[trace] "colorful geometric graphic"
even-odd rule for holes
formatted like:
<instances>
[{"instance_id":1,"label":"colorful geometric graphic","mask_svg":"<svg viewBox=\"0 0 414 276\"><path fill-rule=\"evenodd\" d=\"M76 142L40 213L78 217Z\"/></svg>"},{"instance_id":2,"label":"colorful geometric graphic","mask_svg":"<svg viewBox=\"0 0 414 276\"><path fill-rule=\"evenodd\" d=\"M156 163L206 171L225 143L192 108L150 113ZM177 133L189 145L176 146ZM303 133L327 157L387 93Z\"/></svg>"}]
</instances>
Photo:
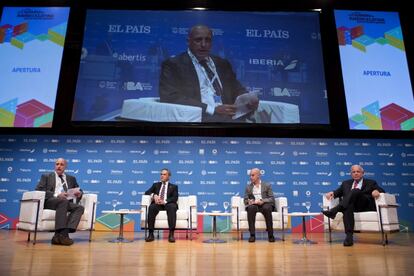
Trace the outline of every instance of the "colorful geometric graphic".
<instances>
[{"instance_id":1,"label":"colorful geometric graphic","mask_svg":"<svg viewBox=\"0 0 414 276\"><path fill-rule=\"evenodd\" d=\"M15 127L50 127L53 119L53 109L45 105L34 99L32 99L29 101L21 104L17 106L16 114L14 124Z\"/></svg>"},{"instance_id":2,"label":"colorful geometric graphic","mask_svg":"<svg viewBox=\"0 0 414 276\"><path fill-rule=\"evenodd\" d=\"M351 130L352 129L385 130L414 130L414 113L394 103L392 103L384 107L379 108L379 102L377 101L361 109L361 114L356 114L350 117L349 122Z\"/></svg>"},{"instance_id":3,"label":"colorful geometric graphic","mask_svg":"<svg viewBox=\"0 0 414 276\"><path fill-rule=\"evenodd\" d=\"M4 103L0 104L0 127L13 127L15 118L15 114L16 112L18 99L14 98Z\"/></svg>"},{"instance_id":4,"label":"colorful geometric graphic","mask_svg":"<svg viewBox=\"0 0 414 276\"><path fill-rule=\"evenodd\" d=\"M117 232L119 231L120 223L120 216L116 214L106 214L104 215L96 218L95 229L97 231L113 231ZM129 217L124 217L124 226L123 230L126 231L134 231L134 227L135 223L134 220L127 218Z\"/></svg>"},{"instance_id":5,"label":"colorful geometric graphic","mask_svg":"<svg viewBox=\"0 0 414 276\"><path fill-rule=\"evenodd\" d=\"M343 26L337 28L337 32L338 40L339 45L351 45L356 48L362 51L362 52L366 52L366 47L374 43L382 45L388 44L397 48L403 51L405 51L404 43L402 38L402 34L401 27L399 26L388 31L384 32L383 36L374 38L364 33L364 27L361 25L354 27L350 28Z\"/></svg>"},{"instance_id":6,"label":"colorful geometric graphic","mask_svg":"<svg viewBox=\"0 0 414 276\"><path fill-rule=\"evenodd\" d=\"M47 29L47 33L38 33L34 34L29 32L29 27L30 27L28 22L24 22L14 26L9 24L5 24L0 27L0 43L10 42L10 44L18 48L23 49L26 43L36 39L40 41L44 41L49 40L53 42L62 47L64 46L65 37L67 28L67 22L51 27Z\"/></svg>"}]
</instances>

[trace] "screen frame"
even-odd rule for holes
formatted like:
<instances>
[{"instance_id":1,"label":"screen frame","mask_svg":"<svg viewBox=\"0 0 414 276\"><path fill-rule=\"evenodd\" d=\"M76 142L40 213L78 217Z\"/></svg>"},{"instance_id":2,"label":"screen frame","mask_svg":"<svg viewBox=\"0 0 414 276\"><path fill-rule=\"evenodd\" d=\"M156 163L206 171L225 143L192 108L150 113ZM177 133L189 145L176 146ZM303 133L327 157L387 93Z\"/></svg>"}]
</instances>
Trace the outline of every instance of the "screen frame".
<instances>
[{"instance_id":1,"label":"screen frame","mask_svg":"<svg viewBox=\"0 0 414 276\"><path fill-rule=\"evenodd\" d=\"M212 9L206 8L201 10L215 12L252 12L275 13L279 12L306 13L313 13L318 15L319 31L321 35L320 47L322 60L321 63L323 67L325 87L327 91L327 98L326 107L328 111L327 115L328 117L329 123L253 123L223 122L206 123L204 122L197 123L187 122L165 122L143 121L130 120L118 121L84 121L72 120L72 115L70 119L72 125L76 127L135 127L142 126L147 127L153 125L156 127L170 127L211 128L244 128L278 128L295 129L300 128L309 129L320 128L331 129L332 127L332 110L329 96L327 70L327 59L325 55L325 45L324 41L326 40L322 27L323 13L321 9L280 10L259 10L255 11L236 9ZM129 11L132 9L111 8L90 8L89 6L84 10L83 19L85 25L87 13L89 11ZM165 6L162 10L161 8L155 9L133 9L135 11L191 11L200 10L199 8L186 8L166 9ZM86 34L82 31L82 36L79 47L82 48L84 35ZM77 73L76 82L79 75L79 67ZM79 66L80 64L80 52L79 54ZM76 91L73 92L75 98ZM87 27L84 25L83 30Z\"/></svg>"}]
</instances>

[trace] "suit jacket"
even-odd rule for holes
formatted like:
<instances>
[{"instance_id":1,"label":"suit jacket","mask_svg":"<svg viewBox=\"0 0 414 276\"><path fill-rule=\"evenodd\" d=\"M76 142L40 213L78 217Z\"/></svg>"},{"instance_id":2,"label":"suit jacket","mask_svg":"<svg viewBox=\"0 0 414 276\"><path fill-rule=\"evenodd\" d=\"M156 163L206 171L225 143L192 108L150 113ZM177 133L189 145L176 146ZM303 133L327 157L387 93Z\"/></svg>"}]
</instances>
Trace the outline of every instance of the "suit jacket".
<instances>
[{"instance_id":1,"label":"suit jacket","mask_svg":"<svg viewBox=\"0 0 414 276\"><path fill-rule=\"evenodd\" d=\"M203 112L205 112L207 105L201 102L200 85L197 74L191 59L186 51L178 56L168 59L162 63L159 87L160 101L163 102L187 105L202 107ZM237 79L232 69L231 65L228 61L216 56L210 56L214 62L215 66L223 87L222 100L223 104L234 104L235 100L239 95L247 92Z\"/></svg>"},{"instance_id":2,"label":"suit jacket","mask_svg":"<svg viewBox=\"0 0 414 276\"><path fill-rule=\"evenodd\" d=\"M38 184L37 185L35 190L40 191L44 191L46 192L45 201L49 199L50 198L54 197L54 195L56 184L56 178L55 171L51 173L42 175L40 180ZM66 182L68 186L68 189L75 188L79 187L76 178L65 173L66 177ZM76 200L78 201L82 198L80 197ZM80 190L82 194L83 194L83 190Z\"/></svg>"},{"instance_id":3,"label":"suit jacket","mask_svg":"<svg viewBox=\"0 0 414 276\"><path fill-rule=\"evenodd\" d=\"M272 204L273 207L275 207L275 200L273 192L270 184L267 183L262 181L261 184L261 194L263 202ZM248 199L255 199L254 195L253 194L253 186L255 186L251 183L252 184L247 185L245 192L244 199L244 203L247 207L248 203Z\"/></svg>"},{"instance_id":4,"label":"suit jacket","mask_svg":"<svg viewBox=\"0 0 414 276\"><path fill-rule=\"evenodd\" d=\"M371 193L375 190L377 190L382 193L385 192L377 183L376 181L371 179L363 178L363 180L361 190L366 197L370 202L369 209L368 211L372 210L374 211L376 210L375 201ZM351 191L354 181L353 179L349 179L342 182L342 183L334 192L334 198L347 196Z\"/></svg>"},{"instance_id":5,"label":"suit jacket","mask_svg":"<svg viewBox=\"0 0 414 276\"><path fill-rule=\"evenodd\" d=\"M177 203L178 199L178 186L174 184L170 183L168 183L168 189L166 195L166 202L169 203ZM160 190L162 185L162 182L155 182L145 193L145 195L150 195L152 194L159 195Z\"/></svg>"}]
</instances>

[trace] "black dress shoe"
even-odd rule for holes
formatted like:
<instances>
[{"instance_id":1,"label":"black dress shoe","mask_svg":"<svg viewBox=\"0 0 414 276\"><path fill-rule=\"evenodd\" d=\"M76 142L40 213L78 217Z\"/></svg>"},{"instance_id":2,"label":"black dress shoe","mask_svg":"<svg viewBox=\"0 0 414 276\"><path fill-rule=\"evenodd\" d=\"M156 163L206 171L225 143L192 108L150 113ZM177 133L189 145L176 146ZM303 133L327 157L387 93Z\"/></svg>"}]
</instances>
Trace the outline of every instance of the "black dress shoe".
<instances>
[{"instance_id":1,"label":"black dress shoe","mask_svg":"<svg viewBox=\"0 0 414 276\"><path fill-rule=\"evenodd\" d=\"M175 239L173 235L169 235L168 241L171 243L175 243Z\"/></svg>"},{"instance_id":2,"label":"black dress shoe","mask_svg":"<svg viewBox=\"0 0 414 276\"><path fill-rule=\"evenodd\" d=\"M344 246L353 246L353 239L352 235L349 236L348 234L343 243Z\"/></svg>"},{"instance_id":3,"label":"black dress shoe","mask_svg":"<svg viewBox=\"0 0 414 276\"><path fill-rule=\"evenodd\" d=\"M324 215L331 219L334 219L336 215L337 214L329 210L324 210L322 211L323 215Z\"/></svg>"},{"instance_id":4,"label":"black dress shoe","mask_svg":"<svg viewBox=\"0 0 414 276\"><path fill-rule=\"evenodd\" d=\"M272 243L275 242L275 237L272 235L268 237L268 241Z\"/></svg>"},{"instance_id":5,"label":"black dress shoe","mask_svg":"<svg viewBox=\"0 0 414 276\"><path fill-rule=\"evenodd\" d=\"M147 242L151 242L154 241L154 237L153 233L149 233L148 237L144 240Z\"/></svg>"},{"instance_id":6,"label":"black dress shoe","mask_svg":"<svg viewBox=\"0 0 414 276\"><path fill-rule=\"evenodd\" d=\"M255 242L255 236L250 236L248 242L252 243Z\"/></svg>"}]
</instances>

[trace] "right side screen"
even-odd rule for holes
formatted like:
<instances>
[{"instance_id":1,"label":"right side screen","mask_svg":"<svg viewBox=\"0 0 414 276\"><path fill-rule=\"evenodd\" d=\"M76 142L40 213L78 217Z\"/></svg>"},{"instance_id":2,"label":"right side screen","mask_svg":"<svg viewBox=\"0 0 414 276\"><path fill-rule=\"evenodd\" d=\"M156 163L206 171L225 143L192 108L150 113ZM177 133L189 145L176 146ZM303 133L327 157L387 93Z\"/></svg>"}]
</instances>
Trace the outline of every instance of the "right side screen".
<instances>
[{"instance_id":1,"label":"right side screen","mask_svg":"<svg viewBox=\"0 0 414 276\"><path fill-rule=\"evenodd\" d=\"M381 130L414 130L414 102L403 38L398 12L359 11L335 10L335 17L344 84L349 124L350 129Z\"/></svg>"}]
</instances>

